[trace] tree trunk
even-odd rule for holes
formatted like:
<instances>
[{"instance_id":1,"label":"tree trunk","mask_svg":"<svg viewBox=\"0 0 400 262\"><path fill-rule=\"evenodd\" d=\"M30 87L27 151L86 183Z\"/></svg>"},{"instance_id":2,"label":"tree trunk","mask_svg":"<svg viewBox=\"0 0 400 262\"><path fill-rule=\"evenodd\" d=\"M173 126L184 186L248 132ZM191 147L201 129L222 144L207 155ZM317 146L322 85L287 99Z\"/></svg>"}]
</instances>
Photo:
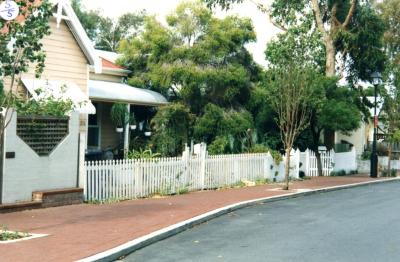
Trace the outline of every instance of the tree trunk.
<instances>
[{"instance_id":1,"label":"tree trunk","mask_svg":"<svg viewBox=\"0 0 400 262\"><path fill-rule=\"evenodd\" d=\"M318 149L318 147L315 151L315 154L317 162L317 166L318 176L321 176L319 177L323 176L322 162L321 155Z\"/></svg>"},{"instance_id":2,"label":"tree trunk","mask_svg":"<svg viewBox=\"0 0 400 262\"><path fill-rule=\"evenodd\" d=\"M285 183L282 189L285 190L289 190L289 181L290 165L290 156L291 148L286 148L286 152L285 169Z\"/></svg>"},{"instance_id":3,"label":"tree trunk","mask_svg":"<svg viewBox=\"0 0 400 262\"><path fill-rule=\"evenodd\" d=\"M388 171L388 175L390 178L391 174L391 164L392 148L392 143L389 143L388 148L388 163L387 167Z\"/></svg>"},{"instance_id":4,"label":"tree trunk","mask_svg":"<svg viewBox=\"0 0 400 262\"><path fill-rule=\"evenodd\" d=\"M327 35L325 38L326 52L326 76L331 77L335 76L336 72L336 50L334 44L334 42L331 36Z\"/></svg>"}]
</instances>

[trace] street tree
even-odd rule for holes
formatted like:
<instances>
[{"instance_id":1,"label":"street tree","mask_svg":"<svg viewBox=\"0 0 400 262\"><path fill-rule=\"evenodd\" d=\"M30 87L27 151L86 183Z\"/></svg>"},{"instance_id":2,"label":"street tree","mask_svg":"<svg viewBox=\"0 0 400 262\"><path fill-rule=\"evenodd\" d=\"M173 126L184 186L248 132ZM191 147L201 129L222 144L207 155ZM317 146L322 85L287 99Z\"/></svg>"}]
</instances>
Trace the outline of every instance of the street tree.
<instances>
[{"instance_id":1,"label":"street tree","mask_svg":"<svg viewBox=\"0 0 400 262\"><path fill-rule=\"evenodd\" d=\"M281 133L281 137L285 150L286 155L285 172L285 184L283 188L285 190L289 190L290 155L295 141L303 130L308 127L311 114L312 105L314 97L313 91L316 90L314 81L316 73L315 70L308 68L300 67L296 65L290 65L284 68L279 68L275 69L270 72L270 80L267 84L267 89L269 94L268 98L271 105L277 114L276 120Z\"/></svg>"},{"instance_id":2,"label":"street tree","mask_svg":"<svg viewBox=\"0 0 400 262\"><path fill-rule=\"evenodd\" d=\"M35 65L36 78L40 76L44 69L46 55L42 48L41 39L50 33L49 20L52 14L52 5L48 0L38 1L21 0L17 2L20 9L20 14L15 20L9 21L0 20L0 57L0 112L3 117L0 117L0 139L3 138L4 131L9 123L4 116L8 115L12 109L17 98L16 96L21 74L28 71L32 65Z\"/></svg>"},{"instance_id":3,"label":"street tree","mask_svg":"<svg viewBox=\"0 0 400 262\"><path fill-rule=\"evenodd\" d=\"M322 164L321 155L318 149L321 144L321 137L324 132L334 132L339 131L344 133L348 133L357 129L360 125L362 115L360 111L362 105L359 91L347 86L338 87L338 77L329 77L324 75L325 63L325 50L318 30L310 30L313 21L309 19L298 25L290 27L286 32L281 34L269 43L266 50L266 57L271 68L285 68L287 64L295 64L300 67L312 67L318 72L315 76L316 90L314 90L314 102L312 105L311 115L309 125L302 135L308 134L307 147L314 151L316 155L318 171L319 175L322 175Z\"/></svg>"}]
</instances>

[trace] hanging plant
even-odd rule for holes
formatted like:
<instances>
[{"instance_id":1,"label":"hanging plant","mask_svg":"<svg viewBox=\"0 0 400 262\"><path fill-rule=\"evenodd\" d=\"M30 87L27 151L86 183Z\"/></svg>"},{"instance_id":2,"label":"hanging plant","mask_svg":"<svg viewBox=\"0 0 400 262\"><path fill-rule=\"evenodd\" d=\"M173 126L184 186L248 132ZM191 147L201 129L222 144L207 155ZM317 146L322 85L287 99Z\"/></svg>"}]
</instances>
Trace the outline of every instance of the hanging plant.
<instances>
[{"instance_id":1,"label":"hanging plant","mask_svg":"<svg viewBox=\"0 0 400 262\"><path fill-rule=\"evenodd\" d=\"M116 103L112 106L110 116L112 121L116 127L116 131L119 132L123 132L123 128L128 122L129 116L126 104Z\"/></svg>"},{"instance_id":2,"label":"hanging plant","mask_svg":"<svg viewBox=\"0 0 400 262\"><path fill-rule=\"evenodd\" d=\"M145 131L144 133L146 137L150 137L152 133L150 127L149 123L147 122L145 126L144 132Z\"/></svg>"},{"instance_id":3,"label":"hanging plant","mask_svg":"<svg viewBox=\"0 0 400 262\"><path fill-rule=\"evenodd\" d=\"M132 130L136 130L137 128L137 124L133 113L130 117L129 124L130 122L130 129Z\"/></svg>"}]
</instances>

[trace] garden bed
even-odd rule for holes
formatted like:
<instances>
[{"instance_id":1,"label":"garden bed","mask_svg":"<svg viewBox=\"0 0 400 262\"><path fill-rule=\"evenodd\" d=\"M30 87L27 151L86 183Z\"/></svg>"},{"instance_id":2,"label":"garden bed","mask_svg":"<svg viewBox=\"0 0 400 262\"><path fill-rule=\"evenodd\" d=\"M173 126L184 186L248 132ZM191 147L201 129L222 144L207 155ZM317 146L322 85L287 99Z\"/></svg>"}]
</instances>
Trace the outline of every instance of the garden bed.
<instances>
[{"instance_id":1,"label":"garden bed","mask_svg":"<svg viewBox=\"0 0 400 262\"><path fill-rule=\"evenodd\" d=\"M41 234L33 234L15 231L8 231L4 226L1 230L0 228L0 244L6 244L33 239L46 236L47 235Z\"/></svg>"}]
</instances>

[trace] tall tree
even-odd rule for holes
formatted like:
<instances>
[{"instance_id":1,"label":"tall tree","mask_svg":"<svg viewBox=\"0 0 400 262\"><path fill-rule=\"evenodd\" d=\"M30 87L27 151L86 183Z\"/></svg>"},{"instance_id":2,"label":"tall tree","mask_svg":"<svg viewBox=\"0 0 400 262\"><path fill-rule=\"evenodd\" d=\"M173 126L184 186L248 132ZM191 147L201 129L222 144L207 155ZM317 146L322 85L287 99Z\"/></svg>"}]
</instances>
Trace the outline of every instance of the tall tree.
<instances>
[{"instance_id":1,"label":"tall tree","mask_svg":"<svg viewBox=\"0 0 400 262\"><path fill-rule=\"evenodd\" d=\"M95 42L96 48L103 50L116 52L122 39L128 39L136 36L139 32L143 24L146 13L144 10L137 12L123 14L116 20L103 16L99 10L85 10L82 4L82 0L72 0L71 4L90 39Z\"/></svg>"},{"instance_id":2,"label":"tall tree","mask_svg":"<svg viewBox=\"0 0 400 262\"><path fill-rule=\"evenodd\" d=\"M396 142L400 142L400 1L394 0L385 0L376 5L379 11L386 26L386 30L384 36L384 47L388 60L384 76L386 89L381 89L381 93L384 99L383 108L383 121L385 124L387 136L386 140L388 141L389 145L388 151L389 153L389 159L391 159L392 151L392 143ZM391 172L391 162L388 160L388 172Z\"/></svg>"},{"instance_id":3,"label":"tall tree","mask_svg":"<svg viewBox=\"0 0 400 262\"><path fill-rule=\"evenodd\" d=\"M249 0L257 5L259 9L265 12L272 23L283 31L287 31L292 27L296 27L312 18L313 25L310 30L317 30L319 33L320 40L325 50L325 66L324 71L327 77L335 76L338 68L342 68L346 67L349 78L353 82L357 81L356 77L365 80L369 80L370 71L382 69L383 65L383 56L380 48L381 44L380 38L383 32L383 28L379 18L376 13L371 7L368 1L348 0L298 0L294 1L280 0L273 0L271 6L266 6L255 0ZM204 0L210 7L218 5L225 9L230 8L231 4L243 2L245 0Z\"/></svg>"},{"instance_id":4,"label":"tall tree","mask_svg":"<svg viewBox=\"0 0 400 262\"><path fill-rule=\"evenodd\" d=\"M250 97L251 92L261 70L253 60L245 45L254 41L256 37L251 21L247 19L231 16L221 19L215 17L209 9L199 1L193 2L182 2L173 13L168 16L166 26L152 17L146 18L142 32L135 38L123 40L119 49L122 54L122 58L118 62L133 71L127 82L133 86L159 91L168 97L170 101L182 104L188 108L195 119L189 129L194 129L194 138L200 142L207 140L210 145L218 138L227 143L229 136L239 139L240 135L253 126L252 116L244 108ZM218 117L208 112L221 112L223 128L224 132L209 132L209 129L200 127L200 122L212 125ZM236 120L241 122L240 128L225 128ZM172 106L168 110L176 110L179 108ZM235 141L233 148L240 148ZM160 125L153 121L154 127ZM171 119L170 123L178 122ZM174 117L178 115L170 113Z\"/></svg>"},{"instance_id":5,"label":"tall tree","mask_svg":"<svg viewBox=\"0 0 400 262\"><path fill-rule=\"evenodd\" d=\"M236 17L228 17L221 19L213 17L208 9L199 2L184 2L175 13L168 17L168 27L164 26L154 18L150 17L146 20L143 33L136 38L122 42L120 50L124 57L119 61L134 72L128 82L135 86L154 89L168 95L173 99L183 100L191 109L193 113L197 114L201 113L203 107L210 102L226 108L236 108L246 103L249 98L252 81L260 70L245 47L246 44L255 41L256 37L250 20Z\"/></svg>"}]
</instances>

